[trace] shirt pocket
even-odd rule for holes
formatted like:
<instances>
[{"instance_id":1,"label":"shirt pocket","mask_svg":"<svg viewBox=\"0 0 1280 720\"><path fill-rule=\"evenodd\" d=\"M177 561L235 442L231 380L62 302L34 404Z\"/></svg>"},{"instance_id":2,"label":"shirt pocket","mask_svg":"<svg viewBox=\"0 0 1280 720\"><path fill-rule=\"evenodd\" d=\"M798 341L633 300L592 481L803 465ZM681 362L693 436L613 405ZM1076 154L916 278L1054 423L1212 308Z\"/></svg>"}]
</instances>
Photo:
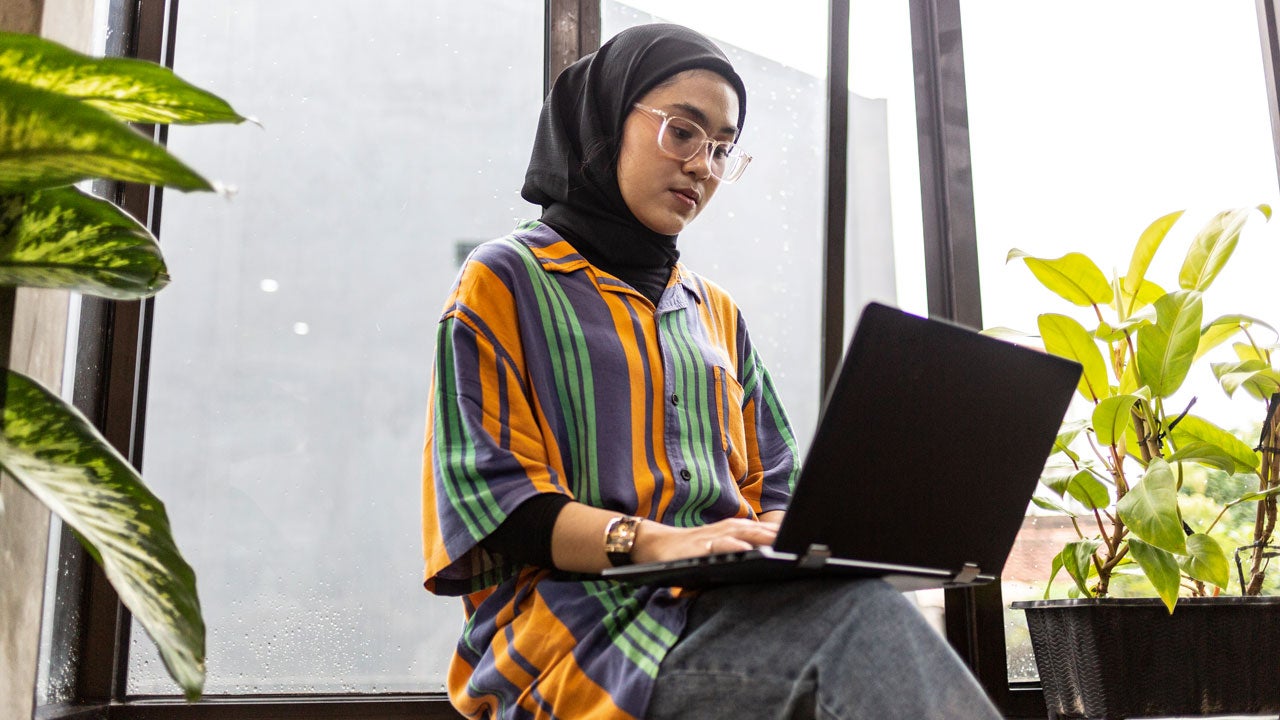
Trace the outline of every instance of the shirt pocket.
<instances>
[{"instance_id":1,"label":"shirt pocket","mask_svg":"<svg viewBox=\"0 0 1280 720\"><path fill-rule=\"evenodd\" d=\"M728 369L722 366L717 365L712 367L715 377L716 405L720 435L720 446L727 458L731 476L738 484L746 478L748 467L746 448L747 444L743 413L744 389Z\"/></svg>"}]
</instances>

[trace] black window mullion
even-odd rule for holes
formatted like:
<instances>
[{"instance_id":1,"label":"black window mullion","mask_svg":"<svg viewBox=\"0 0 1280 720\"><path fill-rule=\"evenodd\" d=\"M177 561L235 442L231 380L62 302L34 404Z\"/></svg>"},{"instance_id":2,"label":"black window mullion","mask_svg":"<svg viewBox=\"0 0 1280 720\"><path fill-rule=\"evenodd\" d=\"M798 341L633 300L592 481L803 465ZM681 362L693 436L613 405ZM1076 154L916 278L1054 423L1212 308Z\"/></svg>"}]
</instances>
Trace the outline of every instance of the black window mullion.
<instances>
[{"instance_id":1,"label":"black window mullion","mask_svg":"<svg viewBox=\"0 0 1280 720\"><path fill-rule=\"evenodd\" d=\"M916 93L924 251L929 314L976 329L982 327L981 302L960 9L958 0L911 0L910 9ZM947 638L1008 717L1044 717L1044 697L1038 686L1011 688L1007 679L1007 657L1004 641L1003 599L999 581L983 586L945 591L945 618Z\"/></svg>"},{"instance_id":2,"label":"black window mullion","mask_svg":"<svg viewBox=\"0 0 1280 720\"><path fill-rule=\"evenodd\" d=\"M843 358L847 218L849 94L849 0L831 0L829 7L829 36L827 106L826 191L824 219L824 236L822 317L820 402L825 398L828 385L832 382Z\"/></svg>"},{"instance_id":3,"label":"black window mullion","mask_svg":"<svg viewBox=\"0 0 1280 720\"><path fill-rule=\"evenodd\" d=\"M923 229L929 313L976 329L982 327L971 167L959 0L911 0L910 6L917 109Z\"/></svg>"},{"instance_id":4,"label":"black window mullion","mask_svg":"<svg viewBox=\"0 0 1280 720\"><path fill-rule=\"evenodd\" d=\"M1276 0L1257 0L1258 21L1269 113L1272 131L1273 146L1277 167L1277 176L1280 180L1280 26L1280 2Z\"/></svg>"},{"instance_id":5,"label":"black window mullion","mask_svg":"<svg viewBox=\"0 0 1280 720\"><path fill-rule=\"evenodd\" d=\"M546 0L545 12L544 71L543 96L550 91L551 84L563 69L581 57L598 49L601 41L601 0Z\"/></svg>"}]
</instances>

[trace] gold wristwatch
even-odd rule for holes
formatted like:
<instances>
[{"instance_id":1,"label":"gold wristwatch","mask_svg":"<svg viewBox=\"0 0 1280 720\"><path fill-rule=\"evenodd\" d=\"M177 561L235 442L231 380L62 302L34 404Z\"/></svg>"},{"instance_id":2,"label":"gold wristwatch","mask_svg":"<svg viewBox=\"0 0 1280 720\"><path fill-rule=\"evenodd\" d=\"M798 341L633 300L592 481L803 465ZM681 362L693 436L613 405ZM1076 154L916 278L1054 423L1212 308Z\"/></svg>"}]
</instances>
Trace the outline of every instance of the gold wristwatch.
<instances>
[{"instance_id":1,"label":"gold wristwatch","mask_svg":"<svg viewBox=\"0 0 1280 720\"><path fill-rule=\"evenodd\" d=\"M608 560L614 567L632 564L631 553L642 518L630 516L612 518L605 528L604 541L605 549Z\"/></svg>"}]
</instances>

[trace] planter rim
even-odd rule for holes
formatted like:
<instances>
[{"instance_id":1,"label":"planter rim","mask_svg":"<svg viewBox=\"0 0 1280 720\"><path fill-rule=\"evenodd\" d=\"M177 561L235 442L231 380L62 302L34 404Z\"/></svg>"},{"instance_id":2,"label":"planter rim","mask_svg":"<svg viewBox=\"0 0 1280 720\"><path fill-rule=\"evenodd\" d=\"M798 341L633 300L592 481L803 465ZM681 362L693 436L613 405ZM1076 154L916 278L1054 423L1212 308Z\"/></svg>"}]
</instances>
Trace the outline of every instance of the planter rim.
<instances>
[{"instance_id":1,"label":"planter rim","mask_svg":"<svg viewBox=\"0 0 1280 720\"><path fill-rule=\"evenodd\" d=\"M1164 607L1163 600L1155 597L1129 598L1086 598L1014 601L1009 604L1012 609L1050 609L1080 607L1118 607L1127 606L1140 607L1153 606ZM1186 606L1201 607L1254 605L1280 605L1280 596L1229 596L1224 595L1215 597L1179 597L1175 609Z\"/></svg>"}]
</instances>

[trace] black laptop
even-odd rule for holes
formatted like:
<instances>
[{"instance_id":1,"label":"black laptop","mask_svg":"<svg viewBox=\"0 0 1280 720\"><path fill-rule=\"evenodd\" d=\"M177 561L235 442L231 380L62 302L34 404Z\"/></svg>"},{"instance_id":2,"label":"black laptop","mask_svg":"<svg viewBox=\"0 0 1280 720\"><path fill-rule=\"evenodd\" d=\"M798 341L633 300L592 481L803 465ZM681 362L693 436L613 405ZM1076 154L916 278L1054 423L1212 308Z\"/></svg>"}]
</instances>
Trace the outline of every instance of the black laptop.
<instances>
[{"instance_id":1,"label":"black laptop","mask_svg":"<svg viewBox=\"0 0 1280 720\"><path fill-rule=\"evenodd\" d=\"M637 583L692 587L777 580L832 574L883 578L902 591L961 586L993 581L1001 572L1081 374L1079 363L996 339L944 321L922 318L873 302L864 309L835 382L824 401L821 416L781 528L773 547L606 569L602 576Z\"/></svg>"}]
</instances>

